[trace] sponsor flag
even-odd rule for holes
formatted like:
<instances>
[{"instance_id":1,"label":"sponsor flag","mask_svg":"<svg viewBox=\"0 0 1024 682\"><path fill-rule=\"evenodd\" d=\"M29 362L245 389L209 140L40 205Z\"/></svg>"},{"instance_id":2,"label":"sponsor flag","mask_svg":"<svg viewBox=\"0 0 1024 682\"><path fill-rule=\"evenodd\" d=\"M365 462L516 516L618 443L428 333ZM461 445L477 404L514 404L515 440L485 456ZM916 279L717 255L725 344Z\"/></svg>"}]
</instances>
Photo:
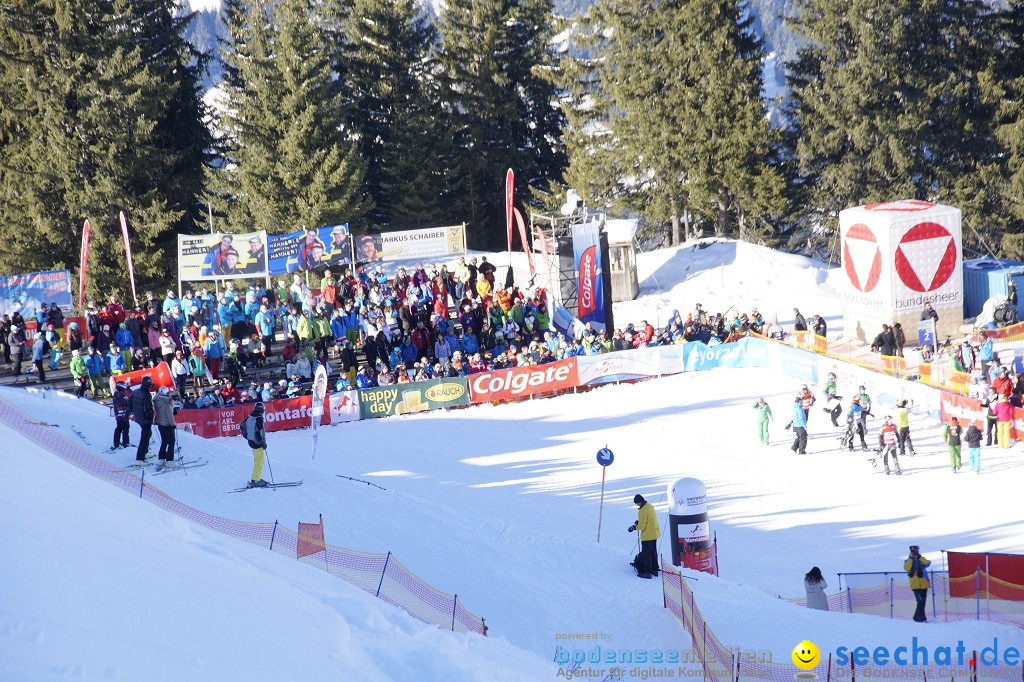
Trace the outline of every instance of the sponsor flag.
<instances>
[{"instance_id":1,"label":"sponsor flag","mask_svg":"<svg viewBox=\"0 0 1024 682\"><path fill-rule=\"evenodd\" d=\"M505 191L506 225L507 229L507 243L509 256L511 259L513 227L513 210L514 188L514 171L510 168L506 172Z\"/></svg>"},{"instance_id":2,"label":"sponsor flag","mask_svg":"<svg viewBox=\"0 0 1024 682\"><path fill-rule=\"evenodd\" d=\"M131 252L128 229L124 212L122 210L119 214L120 222L122 229L122 235L125 248L128 268L132 290L132 295L136 306L138 306L138 300L134 275L133 260Z\"/></svg>"},{"instance_id":3,"label":"sponsor flag","mask_svg":"<svg viewBox=\"0 0 1024 682\"><path fill-rule=\"evenodd\" d=\"M84 306L84 295L86 275L88 251L90 236L90 223L86 219L84 223L80 259L80 276L79 299L79 307Z\"/></svg>"},{"instance_id":4,"label":"sponsor flag","mask_svg":"<svg viewBox=\"0 0 1024 682\"><path fill-rule=\"evenodd\" d=\"M312 450L312 460L314 463L318 440L318 430L324 411L324 405L327 394L328 386L328 379L327 372L323 364L318 363L314 378L312 389L312 403L310 413L310 424L312 432L311 444Z\"/></svg>"},{"instance_id":5,"label":"sponsor flag","mask_svg":"<svg viewBox=\"0 0 1024 682\"><path fill-rule=\"evenodd\" d=\"M601 252L600 245L600 223L596 221L589 221L583 224L574 226L572 231L574 256L576 264L577 290L577 318L585 324L589 323L596 332L605 331L605 303L603 297Z\"/></svg>"}]
</instances>

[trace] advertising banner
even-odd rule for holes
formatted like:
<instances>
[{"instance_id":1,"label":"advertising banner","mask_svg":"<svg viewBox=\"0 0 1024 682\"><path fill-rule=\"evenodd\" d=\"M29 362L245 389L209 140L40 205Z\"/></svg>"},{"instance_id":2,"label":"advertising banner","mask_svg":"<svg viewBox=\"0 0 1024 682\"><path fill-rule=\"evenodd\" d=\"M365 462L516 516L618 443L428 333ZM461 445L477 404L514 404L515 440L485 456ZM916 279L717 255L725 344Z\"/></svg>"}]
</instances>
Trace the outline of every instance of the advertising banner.
<instances>
[{"instance_id":1,"label":"advertising banner","mask_svg":"<svg viewBox=\"0 0 1024 682\"><path fill-rule=\"evenodd\" d=\"M684 372L684 360L687 346L691 343L676 345L650 347L627 351L621 351L593 356L580 356L576 358L580 385L591 385L614 382L629 381Z\"/></svg>"},{"instance_id":2,"label":"advertising banner","mask_svg":"<svg viewBox=\"0 0 1024 682\"><path fill-rule=\"evenodd\" d=\"M373 233L356 237L354 259L361 263L417 259L464 255L466 251L465 246L465 225L458 225L420 230Z\"/></svg>"},{"instance_id":3,"label":"advertising banner","mask_svg":"<svg viewBox=\"0 0 1024 682\"><path fill-rule=\"evenodd\" d=\"M335 424L359 420L361 417L358 391L354 390L350 390L328 394L326 404L329 419L323 423Z\"/></svg>"},{"instance_id":4,"label":"advertising banner","mask_svg":"<svg viewBox=\"0 0 1024 682\"><path fill-rule=\"evenodd\" d=\"M683 345L686 349L685 366L685 371L703 371L720 367L728 368L755 367L769 367L769 360L767 342L749 337L745 337L737 342L712 346L708 346L701 342L695 342ZM794 349L789 349L795 354L802 352ZM776 344L779 349L787 348Z\"/></svg>"},{"instance_id":5,"label":"advertising banner","mask_svg":"<svg viewBox=\"0 0 1024 682\"><path fill-rule=\"evenodd\" d=\"M0 277L0 315L20 312L26 320L35 318L35 311L42 304L56 303L65 315L73 311L73 299L70 270L58 270Z\"/></svg>"},{"instance_id":6,"label":"advertising banner","mask_svg":"<svg viewBox=\"0 0 1024 682\"><path fill-rule=\"evenodd\" d=\"M265 277L267 273L267 235L265 231L239 234L216 233L204 235L178 235L178 278L182 281L200 281L222 279L234 279L254 277Z\"/></svg>"},{"instance_id":7,"label":"advertising banner","mask_svg":"<svg viewBox=\"0 0 1024 682\"><path fill-rule=\"evenodd\" d=\"M456 377L367 389L358 391L361 418L365 419L422 412L426 410L470 404L470 399L466 377Z\"/></svg>"},{"instance_id":8,"label":"advertising banner","mask_svg":"<svg viewBox=\"0 0 1024 682\"><path fill-rule=\"evenodd\" d=\"M572 235L577 283L577 316L584 324L589 323L596 332L605 331L605 304L602 285L603 269L600 242L601 221L593 220L572 227Z\"/></svg>"},{"instance_id":9,"label":"advertising banner","mask_svg":"<svg viewBox=\"0 0 1024 682\"><path fill-rule=\"evenodd\" d=\"M951 418L956 417L961 426L966 429L968 423L973 422L984 434L985 422L985 411L979 401L955 394L942 391L940 399L942 421L947 424Z\"/></svg>"},{"instance_id":10,"label":"advertising banner","mask_svg":"<svg viewBox=\"0 0 1024 682\"><path fill-rule=\"evenodd\" d=\"M238 435L241 422L252 412L255 403L246 403L227 407L187 410L180 410L176 416L176 423L190 425L194 434L208 438ZM270 432L309 427L313 411L311 395L270 401L265 403L265 431ZM330 413L325 411L321 419L321 424L330 423Z\"/></svg>"},{"instance_id":11,"label":"advertising banner","mask_svg":"<svg viewBox=\"0 0 1024 682\"><path fill-rule=\"evenodd\" d=\"M112 393L117 382L125 382L128 388L134 389L140 385L144 377L150 376L152 380L153 391L155 392L159 387L166 387L173 391L176 388L167 362L160 362L156 367L143 369L125 373L109 379L109 386Z\"/></svg>"},{"instance_id":12,"label":"advertising banner","mask_svg":"<svg viewBox=\"0 0 1024 682\"><path fill-rule=\"evenodd\" d=\"M471 391L472 402L477 403L513 399L551 391L570 389L578 385L578 375L576 357L557 362L543 365L482 372L468 377Z\"/></svg>"},{"instance_id":13,"label":"advertising banner","mask_svg":"<svg viewBox=\"0 0 1024 682\"><path fill-rule=\"evenodd\" d=\"M341 224L268 237L268 257L269 275L274 276L300 271L306 271L318 268L350 265L352 261L352 241L348 224Z\"/></svg>"}]
</instances>

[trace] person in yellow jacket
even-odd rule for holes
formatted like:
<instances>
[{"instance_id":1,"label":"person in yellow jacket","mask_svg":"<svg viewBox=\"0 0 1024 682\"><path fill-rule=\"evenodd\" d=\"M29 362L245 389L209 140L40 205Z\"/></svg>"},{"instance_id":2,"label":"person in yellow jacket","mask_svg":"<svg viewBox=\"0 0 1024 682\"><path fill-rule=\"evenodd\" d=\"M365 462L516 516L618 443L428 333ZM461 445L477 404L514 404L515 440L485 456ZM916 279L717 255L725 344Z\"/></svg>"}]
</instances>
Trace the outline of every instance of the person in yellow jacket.
<instances>
[{"instance_id":1,"label":"person in yellow jacket","mask_svg":"<svg viewBox=\"0 0 1024 682\"><path fill-rule=\"evenodd\" d=\"M639 494L634 496L634 502L638 507L638 520L629 528L629 532L636 530L640 531L641 550L636 568L640 577L652 577L658 575L657 541L661 535L660 528L654 507Z\"/></svg>"},{"instance_id":2,"label":"person in yellow jacket","mask_svg":"<svg viewBox=\"0 0 1024 682\"><path fill-rule=\"evenodd\" d=\"M914 622L927 622L925 614L925 606L930 583L928 576L927 568L930 564L929 560L919 554L919 546L912 544L909 548L910 553L903 566L909 577L909 584L916 598L916 608L913 618Z\"/></svg>"}]
</instances>

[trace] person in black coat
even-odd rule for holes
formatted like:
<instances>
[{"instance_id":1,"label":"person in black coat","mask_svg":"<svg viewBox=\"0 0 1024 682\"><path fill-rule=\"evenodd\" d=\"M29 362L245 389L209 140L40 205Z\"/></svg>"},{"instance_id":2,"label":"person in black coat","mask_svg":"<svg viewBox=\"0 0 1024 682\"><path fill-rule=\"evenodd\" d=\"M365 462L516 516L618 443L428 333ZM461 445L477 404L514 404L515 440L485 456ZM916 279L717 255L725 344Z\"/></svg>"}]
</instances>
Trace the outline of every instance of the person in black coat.
<instances>
[{"instance_id":1,"label":"person in black coat","mask_svg":"<svg viewBox=\"0 0 1024 682\"><path fill-rule=\"evenodd\" d=\"M800 312L797 308L794 308L794 332L804 332L808 331L808 327L807 322L805 318Z\"/></svg>"},{"instance_id":2,"label":"person in black coat","mask_svg":"<svg viewBox=\"0 0 1024 682\"><path fill-rule=\"evenodd\" d=\"M882 324L882 330L875 338L871 346L871 351L877 351L884 356L891 356L895 355L895 338L890 327L886 324Z\"/></svg>"},{"instance_id":3,"label":"person in black coat","mask_svg":"<svg viewBox=\"0 0 1024 682\"><path fill-rule=\"evenodd\" d=\"M145 461L148 452L152 429L154 414L151 389L152 385L152 378L147 376L142 379L140 387L133 392L130 400L131 414L135 421L141 428L141 435L136 456L137 461Z\"/></svg>"},{"instance_id":4,"label":"person in black coat","mask_svg":"<svg viewBox=\"0 0 1024 682\"><path fill-rule=\"evenodd\" d=\"M827 325L825 319L819 315L813 315L813 332L816 336L825 338L827 335Z\"/></svg>"},{"instance_id":5,"label":"person in black coat","mask_svg":"<svg viewBox=\"0 0 1024 682\"><path fill-rule=\"evenodd\" d=\"M937 324L938 320L938 315L936 311L931 306L930 302L925 302L923 311L922 312L920 318L921 321L925 321L929 319L933 319Z\"/></svg>"}]
</instances>

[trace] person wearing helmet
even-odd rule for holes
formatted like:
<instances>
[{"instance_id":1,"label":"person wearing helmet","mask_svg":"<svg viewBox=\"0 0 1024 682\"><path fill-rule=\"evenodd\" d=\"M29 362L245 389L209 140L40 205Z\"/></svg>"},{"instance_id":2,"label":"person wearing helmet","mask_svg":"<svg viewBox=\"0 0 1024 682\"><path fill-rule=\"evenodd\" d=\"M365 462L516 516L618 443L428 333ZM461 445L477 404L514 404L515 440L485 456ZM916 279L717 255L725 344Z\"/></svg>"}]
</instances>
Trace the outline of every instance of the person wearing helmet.
<instances>
[{"instance_id":1,"label":"person wearing helmet","mask_svg":"<svg viewBox=\"0 0 1024 682\"><path fill-rule=\"evenodd\" d=\"M914 402L902 399L896 402L895 417L895 421L897 429L897 440L899 447L899 453L902 457L908 449L909 451L909 456L915 456L916 453L910 437L909 420L909 414Z\"/></svg>"},{"instance_id":2,"label":"person wearing helmet","mask_svg":"<svg viewBox=\"0 0 1024 682\"><path fill-rule=\"evenodd\" d=\"M861 407L865 414L865 423L868 416L872 416L871 409L872 403L870 395L866 393L866 388L863 384L858 387L858 393L860 401Z\"/></svg>"},{"instance_id":3,"label":"person wearing helmet","mask_svg":"<svg viewBox=\"0 0 1024 682\"><path fill-rule=\"evenodd\" d=\"M897 430L895 425L891 416L886 416L879 433L879 451L881 452L886 475L890 475L890 470L888 461L890 454L892 457L895 475L901 475L901 470L898 462L896 449L897 435Z\"/></svg>"},{"instance_id":4,"label":"person wearing helmet","mask_svg":"<svg viewBox=\"0 0 1024 682\"><path fill-rule=\"evenodd\" d=\"M826 398L826 405L822 410L829 414L834 427L839 427L838 418L842 412L842 406L840 402L841 396L837 396L837 386L835 373L828 373L828 379L823 391Z\"/></svg>"},{"instance_id":5,"label":"person wearing helmet","mask_svg":"<svg viewBox=\"0 0 1024 682\"><path fill-rule=\"evenodd\" d=\"M112 450L119 448L126 448L130 446L129 437L131 392L124 381L118 381L116 385L113 397L112 406L115 423Z\"/></svg>"},{"instance_id":6,"label":"person wearing helmet","mask_svg":"<svg viewBox=\"0 0 1024 682\"><path fill-rule=\"evenodd\" d=\"M151 391L152 385L152 379L149 375L142 379L140 387L132 392L130 403L130 410L132 416L141 429L141 434L136 456L136 462L144 462L148 453L154 415L154 409Z\"/></svg>"},{"instance_id":7,"label":"person wearing helmet","mask_svg":"<svg viewBox=\"0 0 1024 682\"><path fill-rule=\"evenodd\" d=\"M809 421L809 413L811 408L816 401L816 399L806 384L802 384L800 395L801 399L801 404L805 417L804 419L805 423Z\"/></svg>"},{"instance_id":8,"label":"person wearing helmet","mask_svg":"<svg viewBox=\"0 0 1024 682\"><path fill-rule=\"evenodd\" d=\"M249 416L240 424L240 434L245 437L252 452L254 463L251 480L247 483L249 487L266 487L268 483L261 478L262 468L265 460L266 438L264 423L265 404L261 402L256 402Z\"/></svg>"},{"instance_id":9,"label":"person wearing helmet","mask_svg":"<svg viewBox=\"0 0 1024 682\"><path fill-rule=\"evenodd\" d=\"M868 451L865 438L865 427L866 419L860 395L854 395L852 399L850 407L847 413L848 435L847 441L849 450L853 451L854 435L859 435L863 451Z\"/></svg>"},{"instance_id":10,"label":"person wearing helmet","mask_svg":"<svg viewBox=\"0 0 1024 682\"><path fill-rule=\"evenodd\" d=\"M807 437L806 424L806 414L803 408L802 404L804 396L801 394L796 396L793 406L791 423L795 434L795 439L791 449L795 453L802 455L806 454Z\"/></svg>"},{"instance_id":11,"label":"person wearing helmet","mask_svg":"<svg viewBox=\"0 0 1024 682\"><path fill-rule=\"evenodd\" d=\"M169 389L165 386L161 386L152 400L156 424L161 438L156 468L158 472L174 459L175 433L174 408Z\"/></svg>"}]
</instances>

